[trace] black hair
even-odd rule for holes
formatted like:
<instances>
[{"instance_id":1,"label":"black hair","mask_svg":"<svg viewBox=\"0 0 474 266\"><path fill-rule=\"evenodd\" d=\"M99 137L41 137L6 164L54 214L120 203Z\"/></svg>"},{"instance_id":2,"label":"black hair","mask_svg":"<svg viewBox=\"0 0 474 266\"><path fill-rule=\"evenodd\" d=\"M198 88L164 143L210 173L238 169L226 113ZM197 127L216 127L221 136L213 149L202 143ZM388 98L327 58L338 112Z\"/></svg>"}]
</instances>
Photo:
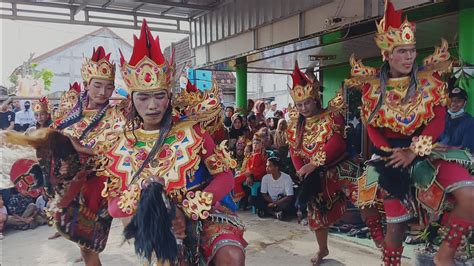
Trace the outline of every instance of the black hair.
<instances>
[{"instance_id":1,"label":"black hair","mask_svg":"<svg viewBox=\"0 0 474 266\"><path fill-rule=\"evenodd\" d=\"M226 112L228 110L226 109L231 109L233 112L235 110L233 106L227 106L225 109Z\"/></svg>"},{"instance_id":2,"label":"black hair","mask_svg":"<svg viewBox=\"0 0 474 266\"><path fill-rule=\"evenodd\" d=\"M131 221L125 228L123 232L125 239L135 238L135 253L140 256L148 260L152 264L152 258L156 258L159 261L164 262L168 261L172 266L177 259L178 255L178 248L175 236L172 231L172 220L175 215L175 205L171 206L169 211L164 201L163 193L165 193L163 185L157 182L152 182L147 188L142 191L136 212Z\"/></svg>"},{"instance_id":3,"label":"black hair","mask_svg":"<svg viewBox=\"0 0 474 266\"><path fill-rule=\"evenodd\" d=\"M281 163L280 158L276 157L269 157L267 160L275 166L279 168L277 169L281 169Z\"/></svg>"},{"instance_id":4,"label":"black hair","mask_svg":"<svg viewBox=\"0 0 474 266\"><path fill-rule=\"evenodd\" d=\"M256 115L255 114L251 114L247 116L247 121L257 120L256 119Z\"/></svg>"}]
</instances>

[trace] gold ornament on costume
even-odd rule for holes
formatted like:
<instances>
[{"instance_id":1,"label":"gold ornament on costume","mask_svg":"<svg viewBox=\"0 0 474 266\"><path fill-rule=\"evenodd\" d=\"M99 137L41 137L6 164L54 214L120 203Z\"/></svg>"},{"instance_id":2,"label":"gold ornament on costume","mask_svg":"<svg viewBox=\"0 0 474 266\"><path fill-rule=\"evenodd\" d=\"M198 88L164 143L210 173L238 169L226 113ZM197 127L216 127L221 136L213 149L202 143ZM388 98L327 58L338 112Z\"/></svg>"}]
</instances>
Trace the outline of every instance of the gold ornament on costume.
<instances>
[{"instance_id":1,"label":"gold ornament on costume","mask_svg":"<svg viewBox=\"0 0 474 266\"><path fill-rule=\"evenodd\" d=\"M201 127L210 133L211 135L222 127L223 120L224 118L222 110L221 91L218 86L216 81L214 79L211 89L207 90L200 90L188 80L186 88L181 90L179 93L174 93L175 97L173 100L173 106L178 109L180 113L187 116L189 120L200 122Z\"/></svg>"},{"instance_id":2,"label":"gold ornament on costume","mask_svg":"<svg viewBox=\"0 0 474 266\"><path fill-rule=\"evenodd\" d=\"M174 79L175 67L172 57L169 62L165 59L161 51L158 37L154 39L147 25L146 20L143 20L140 36L140 38L134 37L134 47L132 55L128 64L125 60L121 51L121 62L120 71L130 94L134 92L154 92L164 90L170 94Z\"/></svg>"},{"instance_id":3,"label":"gold ornament on costume","mask_svg":"<svg viewBox=\"0 0 474 266\"><path fill-rule=\"evenodd\" d=\"M381 53L383 57L383 60L387 60L386 52L391 53L394 48L401 45L416 45L415 32L416 28L415 24L410 22L406 19L402 22L402 11L396 11L392 3L388 0L385 0L385 10L384 17L376 24L377 30L375 40L377 46L381 49Z\"/></svg>"},{"instance_id":4,"label":"gold ornament on costume","mask_svg":"<svg viewBox=\"0 0 474 266\"><path fill-rule=\"evenodd\" d=\"M100 46L97 49L93 48L93 54L91 58L85 58L81 70L81 74L84 81L89 84L92 79L98 79L115 81L115 64L110 63L110 54L111 53L107 54L102 46Z\"/></svg>"},{"instance_id":5,"label":"gold ornament on costume","mask_svg":"<svg viewBox=\"0 0 474 266\"><path fill-rule=\"evenodd\" d=\"M237 163L232 157L230 153L227 148L227 140L223 140L214 150L214 154L205 159L205 163L211 175L218 174L222 172L228 171L237 167Z\"/></svg>"},{"instance_id":6,"label":"gold ornament on costume","mask_svg":"<svg viewBox=\"0 0 474 266\"><path fill-rule=\"evenodd\" d=\"M138 202L140 198L140 190L137 184L131 184L128 189L124 190L121 195L119 199L118 206L122 211L129 215L134 214L138 205Z\"/></svg>"},{"instance_id":7,"label":"gold ornament on costume","mask_svg":"<svg viewBox=\"0 0 474 266\"><path fill-rule=\"evenodd\" d=\"M432 138L433 137L424 135L420 135L420 136L413 137L412 142L410 146L410 148L415 154L419 156L423 156L431 154L433 147Z\"/></svg>"},{"instance_id":8,"label":"gold ornament on costume","mask_svg":"<svg viewBox=\"0 0 474 266\"><path fill-rule=\"evenodd\" d=\"M186 199L183 200L182 204L184 213L193 220L206 219L209 217L209 210L211 209L213 194L208 192L198 191L189 191L186 195Z\"/></svg>"}]
</instances>

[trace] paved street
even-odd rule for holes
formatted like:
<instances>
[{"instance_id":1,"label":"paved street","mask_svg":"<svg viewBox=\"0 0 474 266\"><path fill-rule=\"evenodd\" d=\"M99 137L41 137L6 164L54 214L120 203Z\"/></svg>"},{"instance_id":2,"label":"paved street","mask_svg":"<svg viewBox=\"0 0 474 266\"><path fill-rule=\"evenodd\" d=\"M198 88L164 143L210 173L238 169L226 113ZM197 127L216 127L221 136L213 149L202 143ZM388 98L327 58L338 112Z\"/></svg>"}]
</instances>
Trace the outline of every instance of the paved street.
<instances>
[{"instance_id":1,"label":"paved street","mask_svg":"<svg viewBox=\"0 0 474 266\"><path fill-rule=\"evenodd\" d=\"M244 212L239 214L246 223L247 229L245 236L249 244L247 251L247 265L310 265L309 261L315 250L315 237L306 227L299 225L295 222L281 222L271 218L261 219L249 212ZM74 263L75 259L79 258L79 251L76 245L62 238L51 240L46 238L54 232L51 227L44 226L34 230L22 231L8 231L4 240L0 242L1 266L60 265L83 265L80 263ZM329 236L330 254L322 265L379 265L379 252L373 247L366 246L371 244L369 240L364 244L357 244L339 236ZM122 244L121 232L123 227L120 221L114 221L107 247L101 255L103 265L118 265L123 266L140 265L134 254L132 245L127 243ZM404 265L410 265L409 260L405 258Z\"/></svg>"}]
</instances>

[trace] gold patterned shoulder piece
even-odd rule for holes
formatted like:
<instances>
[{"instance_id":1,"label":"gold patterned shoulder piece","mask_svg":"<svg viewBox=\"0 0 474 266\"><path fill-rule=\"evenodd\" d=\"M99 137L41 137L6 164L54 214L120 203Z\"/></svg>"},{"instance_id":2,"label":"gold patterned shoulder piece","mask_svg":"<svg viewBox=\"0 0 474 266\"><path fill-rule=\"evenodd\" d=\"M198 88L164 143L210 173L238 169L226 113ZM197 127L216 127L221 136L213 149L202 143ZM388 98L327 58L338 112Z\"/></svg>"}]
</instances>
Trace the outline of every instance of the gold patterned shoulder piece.
<instances>
[{"instance_id":1,"label":"gold patterned shoulder piece","mask_svg":"<svg viewBox=\"0 0 474 266\"><path fill-rule=\"evenodd\" d=\"M346 103L345 103L342 91L342 89L339 89L336 93L336 94L328 103L328 110L332 112L337 112L341 113L345 110L346 106Z\"/></svg>"},{"instance_id":2,"label":"gold patterned shoulder piece","mask_svg":"<svg viewBox=\"0 0 474 266\"><path fill-rule=\"evenodd\" d=\"M186 115L188 120L198 121L203 128L211 134L212 134L220 128L223 122L223 113L221 97L221 91L218 86L216 80L213 80L213 84L211 89L202 91L194 87L192 90L184 89L180 92L176 94L173 100L173 105Z\"/></svg>"},{"instance_id":3,"label":"gold patterned shoulder piece","mask_svg":"<svg viewBox=\"0 0 474 266\"><path fill-rule=\"evenodd\" d=\"M377 74L377 69L372 67L368 67L363 64L361 59L357 60L354 55L353 53L350 58L351 72L350 76L352 77L350 78L345 80L345 86L348 87L358 87L365 83L366 81L371 80L375 78Z\"/></svg>"},{"instance_id":4,"label":"gold patterned shoulder piece","mask_svg":"<svg viewBox=\"0 0 474 266\"><path fill-rule=\"evenodd\" d=\"M442 39L440 47L436 46L435 49L434 53L430 55L423 60L423 65L427 71L437 71L440 73L450 72L452 65L452 61L450 58L450 54L448 50L449 46L447 41L444 39Z\"/></svg>"},{"instance_id":5,"label":"gold patterned shoulder piece","mask_svg":"<svg viewBox=\"0 0 474 266\"><path fill-rule=\"evenodd\" d=\"M213 175L233 169L237 168L237 163L232 157L230 153L227 148L227 140L225 140L220 143L220 145L215 147L213 154L206 158L204 162L208 169L211 175Z\"/></svg>"}]
</instances>

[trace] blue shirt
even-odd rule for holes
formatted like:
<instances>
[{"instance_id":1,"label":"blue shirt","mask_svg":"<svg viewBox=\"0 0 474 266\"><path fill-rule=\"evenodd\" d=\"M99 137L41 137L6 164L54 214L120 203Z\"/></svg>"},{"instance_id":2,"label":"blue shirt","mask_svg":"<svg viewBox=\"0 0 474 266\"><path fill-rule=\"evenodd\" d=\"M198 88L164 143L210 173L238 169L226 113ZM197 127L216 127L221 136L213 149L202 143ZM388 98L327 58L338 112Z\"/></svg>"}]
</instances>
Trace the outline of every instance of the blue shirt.
<instances>
[{"instance_id":1,"label":"blue shirt","mask_svg":"<svg viewBox=\"0 0 474 266\"><path fill-rule=\"evenodd\" d=\"M474 153L474 138L472 135L474 132L474 118L467 113L465 113L460 116L453 119L449 114L446 117L445 128L443 133L441 136L441 143L449 146L453 146L465 148L469 149L471 153Z\"/></svg>"}]
</instances>

